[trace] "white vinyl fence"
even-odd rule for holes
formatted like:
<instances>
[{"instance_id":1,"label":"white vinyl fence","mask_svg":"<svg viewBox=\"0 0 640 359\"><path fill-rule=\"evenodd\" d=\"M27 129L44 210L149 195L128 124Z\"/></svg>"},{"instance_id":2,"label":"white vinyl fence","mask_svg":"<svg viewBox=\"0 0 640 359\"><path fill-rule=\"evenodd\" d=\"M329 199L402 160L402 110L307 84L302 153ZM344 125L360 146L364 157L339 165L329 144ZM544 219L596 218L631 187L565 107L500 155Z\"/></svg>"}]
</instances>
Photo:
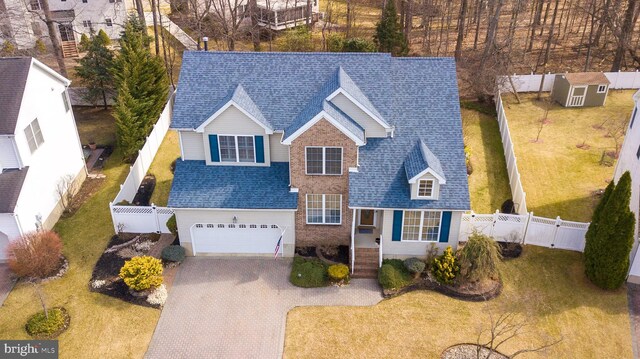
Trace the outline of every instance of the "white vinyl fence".
<instances>
[{"instance_id":1,"label":"white vinyl fence","mask_svg":"<svg viewBox=\"0 0 640 359\"><path fill-rule=\"evenodd\" d=\"M640 72L636 71L634 72L604 72L604 74L611 83L610 85L610 89L640 89ZM515 87L517 92L535 92L539 91L543 75L530 73L529 75L512 75L511 78ZM556 74L549 73L544 76L543 92L549 92L553 87ZM500 90L504 92L512 92L513 90L510 83L505 76L497 81L500 85Z\"/></svg>"},{"instance_id":2,"label":"white vinyl fence","mask_svg":"<svg viewBox=\"0 0 640 359\"><path fill-rule=\"evenodd\" d=\"M462 215L459 240L463 242L475 231L491 236L500 241L514 241L527 244L578 251L583 252L585 243L585 235L590 223L566 221L559 217L552 219L534 216L533 212L525 214L515 215L499 213L489 214L476 214L472 213Z\"/></svg>"},{"instance_id":3,"label":"white vinyl fence","mask_svg":"<svg viewBox=\"0 0 640 359\"><path fill-rule=\"evenodd\" d=\"M173 210L165 207L147 206L140 206L118 205L122 201L132 202L169 128L171 121L173 101L174 94L171 95L152 131L148 137L135 162L130 167L130 171L116 196L110 206L113 224L116 232L147 233L155 232L162 233L170 233L165 223L173 214Z\"/></svg>"},{"instance_id":4,"label":"white vinyl fence","mask_svg":"<svg viewBox=\"0 0 640 359\"><path fill-rule=\"evenodd\" d=\"M507 118L503 108L503 104L500 92L498 92L496 100L496 109L499 126L507 168L510 187L516 212L519 214L527 214L526 194L523 187L520 175L518 170L516 157L513 143L511 139Z\"/></svg>"}]
</instances>

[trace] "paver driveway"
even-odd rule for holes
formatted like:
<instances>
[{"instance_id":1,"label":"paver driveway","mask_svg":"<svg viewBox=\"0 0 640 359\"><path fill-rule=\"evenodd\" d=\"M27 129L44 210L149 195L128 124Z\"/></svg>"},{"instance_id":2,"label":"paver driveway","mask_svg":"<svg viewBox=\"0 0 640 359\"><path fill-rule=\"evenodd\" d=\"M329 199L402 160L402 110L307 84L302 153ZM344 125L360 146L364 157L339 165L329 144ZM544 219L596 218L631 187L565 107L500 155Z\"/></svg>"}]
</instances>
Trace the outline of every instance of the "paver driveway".
<instances>
[{"instance_id":1,"label":"paver driveway","mask_svg":"<svg viewBox=\"0 0 640 359\"><path fill-rule=\"evenodd\" d=\"M382 299L379 287L375 281L370 279L354 279L349 286L341 288L334 287L310 289L296 288L288 282L291 260L233 258L189 257L181 266L176 277L147 352L146 358L278 358L282 356L286 315L289 310L297 306L322 305L373 305Z\"/></svg>"}]
</instances>

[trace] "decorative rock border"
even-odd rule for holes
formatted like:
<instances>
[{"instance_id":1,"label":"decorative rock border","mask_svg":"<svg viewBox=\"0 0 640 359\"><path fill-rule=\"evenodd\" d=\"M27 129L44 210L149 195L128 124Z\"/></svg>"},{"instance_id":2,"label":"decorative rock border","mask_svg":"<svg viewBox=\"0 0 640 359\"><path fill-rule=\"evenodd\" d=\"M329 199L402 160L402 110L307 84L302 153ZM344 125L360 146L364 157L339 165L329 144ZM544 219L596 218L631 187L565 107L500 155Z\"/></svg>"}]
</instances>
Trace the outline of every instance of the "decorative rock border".
<instances>
[{"instance_id":1,"label":"decorative rock border","mask_svg":"<svg viewBox=\"0 0 640 359\"><path fill-rule=\"evenodd\" d=\"M435 291L450 297L466 301L475 302L487 301L497 297L501 293L503 286L502 281L493 281L494 285L488 291L481 293L474 293L460 292L455 286L443 285L435 281L428 278L421 278L418 282L397 290L383 290L383 296L386 298L391 298L399 295L418 290L430 290Z\"/></svg>"},{"instance_id":2,"label":"decorative rock border","mask_svg":"<svg viewBox=\"0 0 640 359\"><path fill-rule=\"evenodd\" d=\"M497 351L477 344L465 343L461 343L449 347L443 351L440 358L443 359L471 359L482 358L503 359L508 359L509 357ZM479 356L477 352L478 347L481 347L480 352Z\"/></svg>"}]
</instances>

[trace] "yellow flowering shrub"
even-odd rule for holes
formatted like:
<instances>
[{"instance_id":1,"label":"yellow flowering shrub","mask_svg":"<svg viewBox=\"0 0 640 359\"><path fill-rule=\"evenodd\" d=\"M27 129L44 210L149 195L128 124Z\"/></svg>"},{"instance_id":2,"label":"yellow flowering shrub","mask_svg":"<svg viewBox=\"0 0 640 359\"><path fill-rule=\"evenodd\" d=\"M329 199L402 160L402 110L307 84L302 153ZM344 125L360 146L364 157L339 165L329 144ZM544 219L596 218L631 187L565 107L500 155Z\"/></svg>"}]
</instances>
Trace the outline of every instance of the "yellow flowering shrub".
<instances>
[{"instance_id":1,"label":"yellow flowering shrub","mask_svg":"<svg viewBox=\"0 0 640 359\"><path fill-rule=\"evenodd\" d=\"M138 256L126 261L119 274L120 278L122 278L129 288L136 291L140 291L157 287L163 283L163 276L162 278L163 269L161 260L150 256Z\"/></svg>"},{"instance_id":2,"label":"yellow flowering shrub","mask_svg":"<svg viewBox=\"0 0 640 359\"><path fill-rule=\"evenodd\" d=\"M434 259L433 267L432 268L432 272L438 282L442 284L452 284L457 275L460 271L460 267L451 247L449 245L446 249L442 255Z\"/></svg>"}]
</instances>

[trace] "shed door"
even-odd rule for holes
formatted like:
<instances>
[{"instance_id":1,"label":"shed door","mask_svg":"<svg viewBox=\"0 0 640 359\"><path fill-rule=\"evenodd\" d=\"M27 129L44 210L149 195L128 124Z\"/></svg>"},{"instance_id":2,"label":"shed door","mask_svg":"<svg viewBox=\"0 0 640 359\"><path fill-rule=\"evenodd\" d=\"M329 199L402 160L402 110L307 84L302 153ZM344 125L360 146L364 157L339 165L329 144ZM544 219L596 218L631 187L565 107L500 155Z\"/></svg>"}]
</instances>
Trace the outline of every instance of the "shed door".
<instances>
[{"instance_id":1,"label":"shed door","mask_svg":"<svg viewBox=\"0 0 640 359\"><path fill-rule=\"evenodd\" d=\"M571 88L571 92L568 101L567 107L580 107L584 105L584 103L586 96L587 90L587 86L574 86Z\"/></svg>"},{"instance_id":2,"label":"shed door","mask_svg":"<svg viewBox=\"0 0 640 359\"><path fill-rule=\"evenodd\" d=\"M194 255L203 254L245 254L249 255L256 254L274 254L277 243L281 235L281 231L279 226L274 224L238 224L226 223L204 224L199 223L192 226L192 238Z\"/></svg>"}]
</instances>

